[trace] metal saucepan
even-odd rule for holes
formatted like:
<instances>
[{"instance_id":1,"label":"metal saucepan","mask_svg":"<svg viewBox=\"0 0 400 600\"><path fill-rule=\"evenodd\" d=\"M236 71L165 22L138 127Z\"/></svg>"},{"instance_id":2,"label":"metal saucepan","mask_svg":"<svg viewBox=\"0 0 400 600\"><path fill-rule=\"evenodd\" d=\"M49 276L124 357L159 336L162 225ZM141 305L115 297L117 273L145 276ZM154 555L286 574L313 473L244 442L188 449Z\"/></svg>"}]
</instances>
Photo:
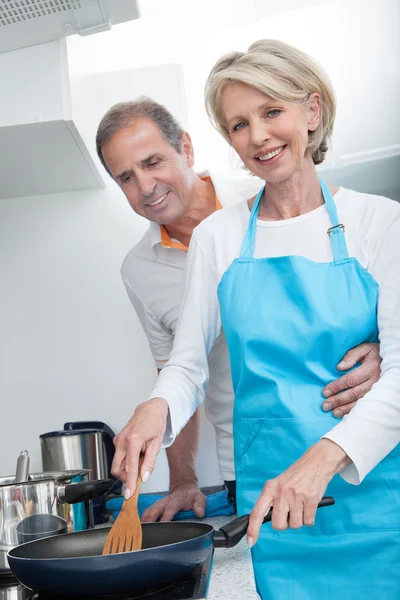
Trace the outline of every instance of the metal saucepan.
<instances>
[{"instance_id":1,"label":"metal saucepan","mask_svg":"<svg viewBox=\"0 0 400 600\"><path fill-rule=\"evenodd\" d=\"M27 543L15 548L8 553L8 558L12 571L22 584L36 592L55 598L71 596L89 598L94 596L111 595L134 592L179 580L204 563L209 556L212 547L233 547L242 539L248 527L249 515L245 515L232 521L217 531L208 524L192 522L163 522L143 524L143 549L139 551L108 555L100 555L110 528L104 528L52 537ZM335 504L333 498L326 497L321 500L318 508ZM264 523L271 520L271 512L264 518Z\"/></svg>"},{"instance_id":2,"label":"metal saucepan","mask_svg":"<svg viewBox=\"0 0 400 600\"><path fill-rule=\"evenodd\" d=\"M9 574L10 570L6 553L21 542L18 538L27 540L28 527L32 530L33 523L25 521L30 517L42 514L42 521L46 530L55 532L60 527L53 528L45 519L45 515L52 515L66 521L68 532L85 530L94 526L91 498L104 494L113 485L111 480L90 481L90 470L81 470L73 471L36 473L29 475L29 481L15 483L15 476L0 478L0 575ZM39 537L38 524L36 520L36 532Z\"/></svg>"}]
</instances>

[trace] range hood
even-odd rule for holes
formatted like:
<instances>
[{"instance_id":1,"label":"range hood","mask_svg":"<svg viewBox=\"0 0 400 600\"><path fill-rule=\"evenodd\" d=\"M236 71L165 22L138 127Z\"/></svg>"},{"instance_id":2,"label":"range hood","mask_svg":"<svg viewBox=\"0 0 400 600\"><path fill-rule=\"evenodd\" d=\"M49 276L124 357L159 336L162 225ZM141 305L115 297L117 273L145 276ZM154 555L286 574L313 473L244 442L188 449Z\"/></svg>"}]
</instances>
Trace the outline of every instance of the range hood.
<instances>
[{"instance_id":1,"label":"range hood","mask_svg":"<svg viewBox=\"0 0 400 600\"><path fill-rule=\"evenodd\" d=\"M0 0L0 78L2 89L0 97L0 198L12 198L101 188L105 187L105 176L96 157L94 136L86 137L78 125L72 109L66 38L71 33L85 34L94 33L110 28L112 23L138 18L139 14L135 0Z\"/></svg>"},{"instance_id":2,"label":"range hood","mask_svg":"<svg viewBox=\"0 0 400 600\"><path fill-rule=\"evenodd\" d=\"M0 53L57 39L73 34L88 35L110 29L112 25L136 19L140 16L136 0L0 0Z\"/></svg>"}]
</instances>

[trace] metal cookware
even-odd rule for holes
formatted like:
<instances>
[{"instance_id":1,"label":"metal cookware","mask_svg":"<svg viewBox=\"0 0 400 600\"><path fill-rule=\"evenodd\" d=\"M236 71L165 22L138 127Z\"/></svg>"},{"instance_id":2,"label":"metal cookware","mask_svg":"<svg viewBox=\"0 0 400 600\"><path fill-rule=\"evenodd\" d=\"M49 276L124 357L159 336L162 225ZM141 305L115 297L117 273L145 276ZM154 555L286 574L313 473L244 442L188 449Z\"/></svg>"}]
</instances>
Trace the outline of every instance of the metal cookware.
<instances>
[{"instance_id":1,"label":"metal cookware","mask_svg":"<svg viewBox=\"0 0 400 600\"><path fill-rule=\"evenodd\" d=\"M35 515L53 515L62 519L67 523L68 532L85 530L94 526L92 508L90 499L105 493L112 485L111 480L91 481L89 470L36 473L30 475L30 481L15 483L15 476L0 478L0 575L9 573L10 569L6 557L7 552L19 544L17 526L28 518ZM19 533L24 535L20 525ZM41 533L36 529L37 534Z\"/></svg>"},{"instance_id":2,"label":"metal cookware","mask_svg":"<svg viewBox=\"0 0 400 600\"><path fill-rule=\"evenodd\" d=\"M21 544L38 539L64 533L68 533L68 524L66 520L56 515L44 513L46 514L36 514L25 518L18 524L16 528L18 543Z\"/></svg>"},{"instance_id":3,"label":"metal cookware","mask_svg":"<svg viewBox=\"0 0 400 600\"><path fill-rule=\"evenodd\" d=\"M65 422L63 430L49 432L40 435L43 471L59 471L81 469L91 469L91 480L112 479L114 483L110 492L114 494L120 494L122 483L111 474L111 467L115 451L113 440L115 435L109 426L100 421ZM101 497L93 502L94 517L96 525L106 521L105 499Z\"/></svg>"},{"instance_id":4,"label":"metal cookware","mask_svg":"<svg viewBox=\"0 0 400 600\"><path fill-rule=\"evenodd\" d=\"M110 555L101 555L104 544L110 528L104 528L53 537L24 544L10 551L8 557L12 571L22 584L31 589L52 597L78 597L89 598L94 596L123 594L173 582L192 572L206 561L213 547L233 547L243 538L248 526L249 514L233 520L216 532L211 525L193 522L164 522L143 524L143 550ZM335 503L332 497L324 497L318 507L330 506ZM271 510L264 519L264 523L271 521Z\"/></svg>"},{"instance_id":5,"label":"metal cookware","mask_svg":"<svg viewBox=\"0 0 400 600\"><path fill-rule=\"evenodd\" d=\"M23 450L18 458L17 463L16 473L15 480L16 483L24 482L28 480L29 468L29 455L27 450Z\"/></svg>"}]
</instances>

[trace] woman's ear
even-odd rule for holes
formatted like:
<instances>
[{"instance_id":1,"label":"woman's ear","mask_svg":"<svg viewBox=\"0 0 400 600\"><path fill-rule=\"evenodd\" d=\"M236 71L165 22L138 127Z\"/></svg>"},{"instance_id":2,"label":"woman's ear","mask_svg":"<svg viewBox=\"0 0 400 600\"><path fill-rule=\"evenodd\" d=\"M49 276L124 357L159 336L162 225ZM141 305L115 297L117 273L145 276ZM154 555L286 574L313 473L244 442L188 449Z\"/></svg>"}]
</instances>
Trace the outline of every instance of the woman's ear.
<instances>
[{"instance_id":1,"label":"woman's ear","mask_svg":"<svg viewBox=\"0 0 400 600\"><path fill-rule=\"evenodd\" d=\"M308 118L309 116L308 125L308 131L315 131L318 127L320 121L321 111L321 104L320 97L319 93L315 92L310 95L308 101Z\"/></svg>"}]
</instances>

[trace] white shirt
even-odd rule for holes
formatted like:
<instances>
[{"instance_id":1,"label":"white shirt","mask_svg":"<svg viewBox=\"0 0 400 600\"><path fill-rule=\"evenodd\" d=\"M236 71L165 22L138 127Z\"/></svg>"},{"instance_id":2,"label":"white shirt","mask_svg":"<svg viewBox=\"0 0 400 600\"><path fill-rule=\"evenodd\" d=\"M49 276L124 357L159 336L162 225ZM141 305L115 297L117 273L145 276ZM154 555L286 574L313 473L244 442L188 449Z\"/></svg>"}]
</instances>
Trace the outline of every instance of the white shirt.
<instances>
[{"instance_id":1,"label":"white shirt","mask_svg":"<svg viewBox=\"0 0 400 600\"><path fill-rule=\"evenodd\" d=\"M160 225L151 222L140 242L128 253L122 264L121 273L128 295L136 311L147 336L154 359L158 368L162 369L167 363L172 347L184 292L184 271L186 263L187 253L184 249L162 246ZM218 460L221 474L224 480L234 480L232 418L234 393L232 387L228 350L224 336L222 332L215 343L208 360L209 376L205 406L207 417L215 428ZM223 206L231 206L248 198L258 192L262 185L258 179L248 177L234 181L228 181L211 173L211 177L218 198ZM200 173L199 177L206 177L209 173Z\"/></svg>"},{"instance_id":2,"label":"white shirt","mask_svg":"<svg viewBox=\"0 0 400 600\"><path fill-rule=\"evenodd\" d=\"M364 194L341 188L334 196L340 222L344 224L349 255L356 258L379 283L378 322L382 361L380 379L350 413L325 436L341 446L354 463L342 471L342 476L351 483L359 483L400 441L400 205L386 198ZM238 257L249 219L248 205L246 201L232 208L225 208L210 216L194 230L188 254L184 300L170 360L160 375L151 397L163 397L168 401L170 412L170 423L165 442L170 443L202 400L209 375L207 357L220 333L221 327L217 288L222 276L234 259ZM331 245L327 230L331 225L325 204L317 209L292 219L277 221L257 221L255 257L267 257L287 255L300 255L316 262L333 261Z\"/></svg>"}]
</instances>

